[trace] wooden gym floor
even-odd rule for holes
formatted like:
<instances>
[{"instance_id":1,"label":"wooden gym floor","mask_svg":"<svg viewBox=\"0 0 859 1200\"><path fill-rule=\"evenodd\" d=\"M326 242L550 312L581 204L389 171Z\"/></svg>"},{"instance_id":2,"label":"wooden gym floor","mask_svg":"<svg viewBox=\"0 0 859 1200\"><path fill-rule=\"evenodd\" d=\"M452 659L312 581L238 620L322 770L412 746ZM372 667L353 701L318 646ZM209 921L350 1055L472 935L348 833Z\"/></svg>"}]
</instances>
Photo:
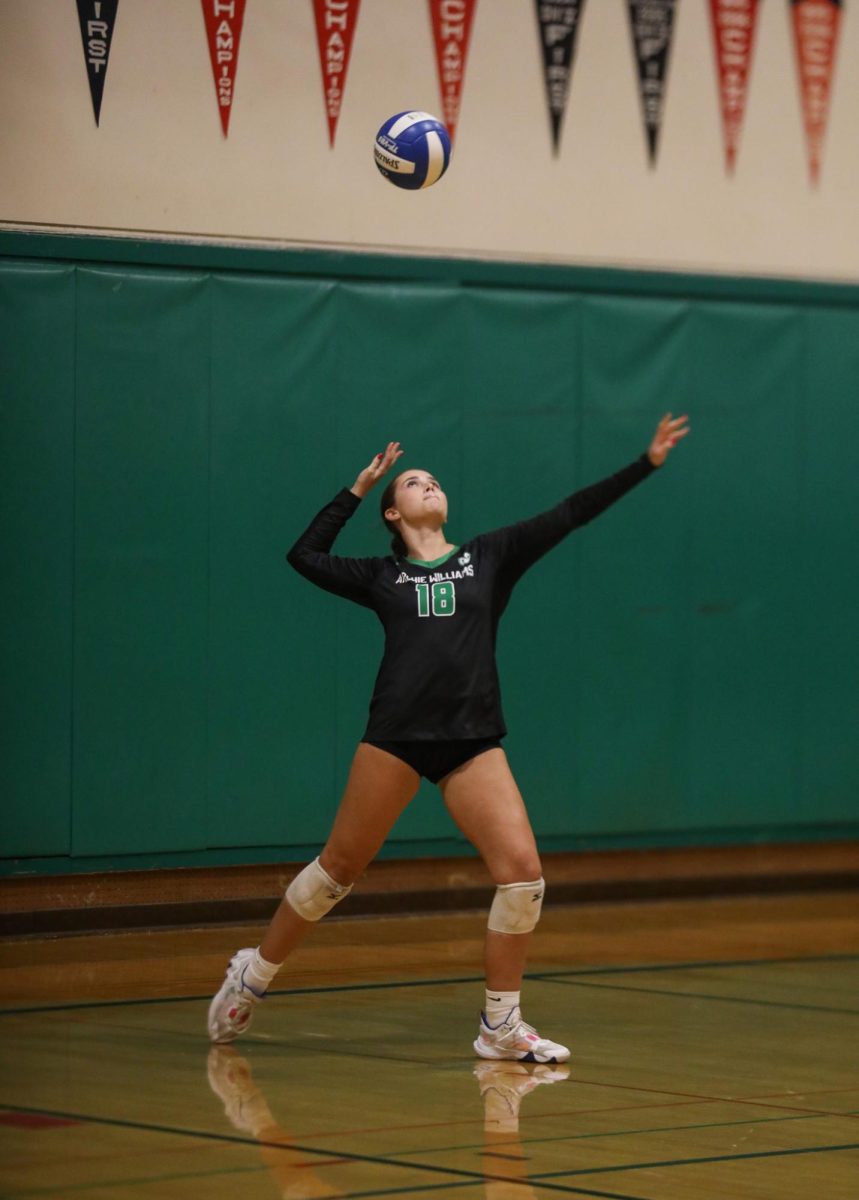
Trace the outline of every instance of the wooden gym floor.
<instances>
[{"instance_id":1,"label":"wooden gym floor","mask_svg":"<svg viewBox=\"0 0 859 1200\"><path fill-rule=\"evenodd\" d=\"M381 1197L441 1193L453 1200L526 1200L554 1194L639 1200L857 1200L859 1186L859 895L848 892L554 907L543 912L524 993L526 1017L550 1036L572 1044L573 1058L563 1068L485 1063L471 1052L482 991L480 959L484 914L330 920L289 962L247 1036L233 1047L209 1048L204 1028L208 1002L232 950L258 941L258 925L9 941L0 948L0 1195L6 1200L233 1200Z\"/></svg>"}]
</instances>

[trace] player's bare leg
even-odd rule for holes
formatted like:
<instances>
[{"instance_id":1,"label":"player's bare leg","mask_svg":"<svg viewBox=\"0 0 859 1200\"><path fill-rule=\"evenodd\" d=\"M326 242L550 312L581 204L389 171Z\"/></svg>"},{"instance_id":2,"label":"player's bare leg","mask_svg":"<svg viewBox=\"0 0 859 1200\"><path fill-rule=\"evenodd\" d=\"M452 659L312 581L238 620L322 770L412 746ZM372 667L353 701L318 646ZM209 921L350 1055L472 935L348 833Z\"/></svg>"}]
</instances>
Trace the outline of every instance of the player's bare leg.
<instances>
[{"instance_id":1,"label":"player's bare leg","mask_svg":"<svg viewBox=\"0 0 859 1200\"><path fill-rule=\"evenodd\" d=\"M503 750L499 747L487 751L464 764L442 780L440 785L446 806L461 832L477 849L496 885L541 878L541 864L534 836L524 803ZM508 991L519 990L531 939L530 933L508 934L487 929L485 948L487 987Z\"/></svg>"},{"instance_id":2,"label":"player's bare leg","mask_svg":"<svg viewBox=\"0 0 859 1200\"><path fill-rule=\"evenodd\" d=\"M346 786L331 832L319 859L321 867L339 884L349 887L374 859L396 821L417 791L420 777L408 764L383 750L362 742L356 749ZM281 963L316 922L303 919L285 897L274 916L260 945L260 955L269 962Z\"/></svg>"},{"instance_id":3,"label":"player's bare leg","mask_svg":"<svg viewBox=\"0 0 859 1200\"><path fill-rule=\"evenodd\" d=\"M497 886L485 942L486 1000L475 1050L484 1058L548 1062L558 1062L570 1057L568 1048L541 1037L520 1018L519 995L533 928L539 915L543 891L539 854L525 806L503 750L499 746L478 755L444 778L440 785L446 806L460 829L479 852Z\"/></svg>"},{"instance_id":4,"label":"player's bare leg","mask_svg":"<svg viewBox=\"0 0 859 1200\"><path fill-rule=\"evenodd\" d=\"M356 750L345 790L330 835L320 857L297 874L275 914L259 947L238 950L231 960L223 982L209 1008L208 1021L209 1037L216 1043L229 1043L249 1028L255 1005L265 994L282 963L317 921L348 893L354 881L375 856L395 822L417 790L420 781L417 773L400 759L376 747L361 743Z\"/></svg>"}]
</instances>

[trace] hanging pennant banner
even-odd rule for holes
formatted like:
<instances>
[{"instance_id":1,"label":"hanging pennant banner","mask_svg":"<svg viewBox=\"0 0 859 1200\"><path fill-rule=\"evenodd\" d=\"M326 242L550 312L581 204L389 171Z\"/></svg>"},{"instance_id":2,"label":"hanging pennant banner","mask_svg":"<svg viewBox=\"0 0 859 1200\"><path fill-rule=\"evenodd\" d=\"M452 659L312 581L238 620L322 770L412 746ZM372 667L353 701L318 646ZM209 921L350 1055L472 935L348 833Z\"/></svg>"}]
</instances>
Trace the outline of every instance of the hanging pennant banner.
<instances>
[{"instance_id":1,"label":"hanging pennant banner","mask_svg":"<svg viewBox=\"0 0 859 1200\"><path fill-rule=\"evenodd\" d=\"M535 0L535 4L542 57L554 155L559 153L561 127L565 111L574 57L578 25L586 0Z\"/></svg>"},{"instance_id":2,"label":"hanging pennant banner","mask_svg":"<svg viewBox=\"0 0 859 1200\"><path fill-rule=\"evenodd\" d=\"M348 67L358 15L360 0L313 0L318 44L322 74L324 95L329 131L329 144L333 148L344 92Z\"/></svg>"},{"instance_id":3,"label":"hanging pennant banner","mask_svg":"<svg viewBox=\"0 0 859 1200\"><path fill-rule=\"evenodd\" d=\"M810 174L813 185L818 184L836 53L842 7L842 0L789 0L792 11L796 53Z\"/></svg>"},{"instance_id":4,"label":"hanging pennant banner","mask_svg":"<svg viewBox=\"0 0 859 1200\"><path fill-rule=\"evenodd\" d=\"M85 60L96 124L98 126L111 44L116 20L118 0L76 0Z\"/></svg>"},{"instance_id":5,"label":"hanging pennant banner","mask_svg":"<svg viewBox=\"0 0 859 1200\"><path fill-rule=\"evenodd\" d=\"M442 119L447 128L453 145L459 115L465 68L475 7L477 0L429 0L431 18L441 95Z\"/></svg>"},{"instance_id":6,"label":"hanging pennant banner","mask_svg":"<svg viewBox=\"0 0 859 1200\"><path fill-rule=\"evenodd\" d=\"M238 57L246 0L201 0L223 134L227 136L234 94Z\"/></svg>"},{"instance_id":7,"label":"hanging pennant banner","mask_svg":"<svg viewBox=\"0 0 859 1200\"><path fill-rule=\"evenodd\" d=\"M758 12L759 0L711 0L711 14L718 73L727 171L733 173L745 109Z\"/></svg>"},{"instance_id":8,"label":"hanging pennant banner","mask_svg":"<svg viewBox=\"0 0 859 1200\"><path fill-rule=\"evenodd\" d=\"M675 0L628 0L628 10L639 81L639 89L650 165L654 166L656 161L674 22Z\"/></svg>"}]
</instances>

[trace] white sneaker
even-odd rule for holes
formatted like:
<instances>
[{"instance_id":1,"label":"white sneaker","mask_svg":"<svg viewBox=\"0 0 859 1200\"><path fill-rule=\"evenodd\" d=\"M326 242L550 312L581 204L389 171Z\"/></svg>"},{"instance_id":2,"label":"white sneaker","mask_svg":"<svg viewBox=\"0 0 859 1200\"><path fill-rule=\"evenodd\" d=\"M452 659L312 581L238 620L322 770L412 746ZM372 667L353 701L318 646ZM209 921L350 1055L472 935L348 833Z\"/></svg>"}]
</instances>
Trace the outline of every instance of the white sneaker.
<instances>
[{"instance_id":1,"label":"white sneaker","mask_svg":"<svg viewBox=\"0 0 859 1200\"><path fill-rule=\"evenodd\" d=\"M513 1060L538 1063L558 1063L570 1059L570 1050L562 1045L540 1037L533 1028L522 1020L520 1009L514 1006L501 1024L493 1028L487 1024L485 1014L481 1012L479 1036L474 1043L474 1049L482 1058L498 1060Z\"/></svg>"},{"instance_id":2,"label":"white sneaker","mask_svg":"<svg viewBox=\"0 0 859 1200\"><path fill-rule=\"evenodd\" d=\"M258 994L244 983L244 971L255 950L251 948L238 950L229 963L223 984L211 1002L208 1014L208 1030L211 1041L218 1043L230 1043L247 1030L251 1023L254 1007L266 993Z\"/></svg>"}]
</instances>

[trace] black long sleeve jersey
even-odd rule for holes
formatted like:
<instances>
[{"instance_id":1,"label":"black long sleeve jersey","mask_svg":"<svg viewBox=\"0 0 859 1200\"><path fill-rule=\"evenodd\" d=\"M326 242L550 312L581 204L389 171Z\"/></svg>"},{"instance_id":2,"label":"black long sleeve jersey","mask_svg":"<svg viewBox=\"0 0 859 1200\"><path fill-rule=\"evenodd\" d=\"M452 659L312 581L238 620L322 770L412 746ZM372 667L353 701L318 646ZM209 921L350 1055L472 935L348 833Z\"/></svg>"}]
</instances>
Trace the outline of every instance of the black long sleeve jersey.
<instances>
[{"instance_id":1,"label":"black long sleeve jersey","mask_svg":"<svg viewBox=\"0 0 859 1200\"><path fill-rule=\"evenodd\" d=\"M570 532L592 520L655 470L646 454L621 471L562 500L558 505L533 518L475 537L433 563L392 556L359 558L333 556L330 551L338 534L361 501L345 487L318 514L288 553L287 560L302 576L326 590L374 610L385 630L384 653L374 687L365 739L434 741L497 737L506 734L496 663L497 627L515 585L526 570Z\"/></svg>"}]
</instances>

